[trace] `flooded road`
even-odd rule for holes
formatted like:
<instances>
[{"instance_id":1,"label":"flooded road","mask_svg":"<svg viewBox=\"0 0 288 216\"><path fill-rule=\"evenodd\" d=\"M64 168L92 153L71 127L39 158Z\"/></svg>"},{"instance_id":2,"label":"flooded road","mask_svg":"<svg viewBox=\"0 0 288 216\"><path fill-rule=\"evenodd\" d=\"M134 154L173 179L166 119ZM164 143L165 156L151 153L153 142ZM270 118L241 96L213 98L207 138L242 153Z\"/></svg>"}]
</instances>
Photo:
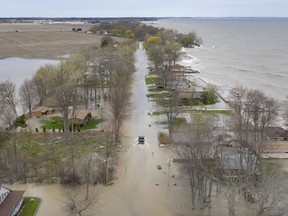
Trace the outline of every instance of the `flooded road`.
<instances>
[{"instance_id":1,"label":"flooded road","mask_svg":"<svg viewBox=\"0 0 288 216\"><path fill-rule=\"evenodd\" d=\"M131 102L131 118L127 120L124 126L124 136L122 140L123 144L119 154L119 158L117 166L117 178L112 186L96 186L98 195L98 205L90 212L84 212L86 216L90 215L113 216L117 215L122 216L180 216L201 215L205 216L214 215L227 215L227 201L221 198L212 203L212 209L206 209L202 210L198 209L192 210L190 206L190 192L188 188L184 186L181 177L177 172L178 169L177 164L172 163L173 154L168 147L159 147L157 136L158 132L161 128L156 124L153 123L158 117L148 115L148 112L156 111L156 107L150 102L146 96L148 90L145 83L145 77L148 73L147 66L147 58L144 50L138 49L136 53L136 66L137 70L135 74L132 89L133 94ZM63 196L64 192L72 188L59 185L49 185L39 186L31 184L25 185L15 185L11 188L26 189L25 196L37 196L42 198L42 202L38 212L37 216L62 215L68 215L64 208L64 200ZM141 135L145 137L146 141L144 145L139 145L136 138ZM162 169L157 169L157 165L160 165ZM213 193L213 197L220 196ZM177 177L172 178L173 174ZM74 188L76 190L82 187Z\"/></svg>"},{"instance_id":2,"label":"flooded road","mask_svg":"<svg viewBox=\"0 0 288 216\"><path fill-rule=\"evenodd\" d=\"M169 184L170 176L167 164L168 160L167 150L161 149L158 145L158 138L157 140L158 129L152 125L152 117L147 114L154 109L153 105L146 96L147 92L147 88L145 82L145 77L148 73L147 66L147 58L144 50L139 49L136 53L136 71L132 88L133 96L132 95L131 118L125 124L124 129L123 148L127 149L120 155L118 173L119 180L112 186L108 188L105 194L101 194L101 215L106 216L116 215L115 214L128 216L165 215L165 216L174 215L177 209L176 202L170 197L173 197L173 187ZM146 141L144 145L137 144L137 136L145 136ZM161 165L162 169L158 170L156 165Z\"/></svg>"}]
</instances>

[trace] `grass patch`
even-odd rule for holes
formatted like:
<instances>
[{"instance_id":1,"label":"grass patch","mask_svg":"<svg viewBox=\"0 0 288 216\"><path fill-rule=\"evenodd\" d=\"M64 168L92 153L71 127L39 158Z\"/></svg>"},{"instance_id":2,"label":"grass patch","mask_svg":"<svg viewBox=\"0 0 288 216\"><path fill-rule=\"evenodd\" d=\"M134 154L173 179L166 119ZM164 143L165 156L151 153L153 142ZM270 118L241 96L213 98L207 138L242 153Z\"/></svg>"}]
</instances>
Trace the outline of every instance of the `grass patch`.
<instances>
[{"instance_id":1,"label":"grass patch","mask_svg":"<svg viewBox=\"0 0 288 216\"><path fill-rule=\"evenodd\" d=\"M47 129L51 129L56 128L54 129L58 128L56 129L61 128L63 128L63 124L62 119L60 116L53 116L47 119L42 119L41 122L43 123L43 127L45 127Z\"/></svg>"},{"instance_id":2,"label":"grass patch","mask_svg":"<svg viewBox=\"0 0 288 216\"><path fill-rule=\"evenodd\" d=\"M159 77L146 77L145 80L146 85L152 84L156 84L161 81L161 78Z\"/></svg>"},{"instance_id":3,"label":"grass patch","mask_svg":"<svg viewBox=\"0 0 288 216\"><path fill-rule=\"evenodd\" d=\"M163 90L163 88L148 88L148 91L151 92L162 92Z\"/></svg>"},{"instance_id":4,"label":"grass patch","mask_svg":"<svg viewBox=\"0 0 288 216\"><path fill-rule=\"evenodd\" d=\"M158 116L159 115L165 114L166 113L162 112L156 111L158 112L152 112L152 115Z\"/></svg>"},{"instance_id":5,"label":"grass patch","mask_svg":"<svg viewBox=\"0 0 288 216\"><path fill-rule=\"evenodd\" d=\"M101 119L91 119L87 124L79 128L83 130L92 129L96 128L97 125L103 122L103 120Z\"/></svg>"},{"instance_id":6,"label":"grass patch","mask_svg":"<svg viewBox=\"0 0 288 216\"><path fill-rule=\"evenodd\" d=\"M159 98L159 94L153 93L145 95L149 98L154 98L155 99Z\"/></svg>"},{"instance_id":7,"label":"grass patch","mask_svg":"<svg viewBox=\"0 0 288 216\"><path fill-rule=\"evenodd\" d=\"M194 114L200 113L215 114L231 115L232 113L232 111L230 110L193 110L195 109L189 111L192 113L196 113Z\"/></svg>"},{"instance_id":8,"label":"grass patch","mask_svg":"<svg viewBox=\"0 0 288 216\"><path fill-rule=\"evenodd\" d=\"M47 129L53 129L53 128L57 130L57 129L61 128L61 130L64 126L63 125L62 118L59 116L53 116L48 119L44 119L42 120L43 126L44 127ZM80 126L80 130L84 130L96 128L96 126L102 122L104 121L100 119L90 119L88 123L86 125L82 126Z\"/></svg>"},{"instance_id":9,"label":"grass patch","mask_svg":"<svg viewBox=\"0 0 288 216\"><path fill-rule=\"evenodd\" d=\"M18 215L21 216L33 216L39 205L41 201L40 198L34 197L24 197L24 205L22 210L20 214Z\"/></svg>"}]
</instances>

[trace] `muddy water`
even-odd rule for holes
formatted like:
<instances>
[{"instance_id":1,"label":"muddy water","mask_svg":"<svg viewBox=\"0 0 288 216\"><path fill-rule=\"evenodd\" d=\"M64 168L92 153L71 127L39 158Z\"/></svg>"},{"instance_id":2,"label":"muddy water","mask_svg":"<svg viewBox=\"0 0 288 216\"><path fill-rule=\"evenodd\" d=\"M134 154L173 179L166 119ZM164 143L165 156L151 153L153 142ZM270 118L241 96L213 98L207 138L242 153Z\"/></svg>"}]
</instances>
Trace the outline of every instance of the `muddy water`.
<instances>
[{"instance_id":1,"label":"muddy water","mask_svg":"<svg viewBox=\"0 0 288 216\"><path fill-rule=\"evenodd\" d=\"M0 81L3 81L9 79L17 85L18 89L25 79L31 79L34 74L40 67L45 65L46 64L51 64L55 65L59 63L59 61L53 60L33 59L13 58L6 58L0 60Z\"/></svg>"},{"instance_id":2,"label":"muddy water","mask_svg":"<svg viewBox=\"0 0 288 216\"><path fill-rule=\"evenodd\" d=\"M64 197L64 193L70 189L57 184L53 185L48 185L26 184L13 184L15 185L10 185L9 187L16 190L25 190L25 192L24 196L31 196L40 197L42 201L40 207L38 211L37 216L62 215L68 215L65 212Z\"/></svg>"},{"instance_id":3,"label":"muddy water","mask_svg":"<svg viewBox=\"0 0 288 216\"><path fill-rule=\"evenodd\" d=\"M222 195L217 198L217 194L213 192L213 197L217 199L213 204L213 208L201 210L197 209L191 210L189 189L183 183L181 178L178 174L178 169L177 165L172 163L173 154L168 148L158 147L157 134L160 128L157 124L153 124L158 117L152 117L147 114L149 112L157 110L153 103L149 102L146 96L147 90L145 83L145 77L148 73L146 68L147 64L147 59L144 50L139 49L136 53L136 64L137 70L134 77L132 102L131 111L131 118L125 123L124 130L123 146L122 146L117 170L118 174L118 179L110 187L101 186L97 186L98 204L92 211L82 215L91 215L112 216L116 215L123 216L171 216L180 215L184 216L193 215L201 215L205 216L214 215L228 215L227 204ZM67 215L63 207L65 204L63 194L72 188L56 185L48 185L40 186L31 184L25 185L13 185L12 188L20 188L26 190L25 196L36 196L41 197L43 201L36 216ZM238 209L239 215L245 215L245 202L238 200L242 209ZM138 145L137 138L140 135L145 136L146 141L144 145ZM157 165L161 165L162 169L157 169ZM81 191L81 187L72 189ZM173 174L177 177L172 178ZM170 167L168 165L170 160Z\"/></svg>"}]
</instances>

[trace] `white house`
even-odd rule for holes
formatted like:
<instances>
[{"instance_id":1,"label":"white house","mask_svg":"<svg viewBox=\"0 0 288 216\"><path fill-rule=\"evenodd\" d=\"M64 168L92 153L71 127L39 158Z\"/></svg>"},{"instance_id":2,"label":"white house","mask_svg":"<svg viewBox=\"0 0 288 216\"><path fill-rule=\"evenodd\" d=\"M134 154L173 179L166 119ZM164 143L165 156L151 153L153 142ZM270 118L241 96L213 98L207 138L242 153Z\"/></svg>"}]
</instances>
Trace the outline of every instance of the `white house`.
<instances>
[{"instance_id":1,"label":"white house","mask_svg":"<svg viewBox=\"0 0 288 216\"><path fill-rule=\"evenodd\" d=\"M15 191L8 188L4 186L0 183L0 215L3 216L16 216L19 211L20 210L23 203L23 195L25 191Z\"/></svg>"}]
</instances>

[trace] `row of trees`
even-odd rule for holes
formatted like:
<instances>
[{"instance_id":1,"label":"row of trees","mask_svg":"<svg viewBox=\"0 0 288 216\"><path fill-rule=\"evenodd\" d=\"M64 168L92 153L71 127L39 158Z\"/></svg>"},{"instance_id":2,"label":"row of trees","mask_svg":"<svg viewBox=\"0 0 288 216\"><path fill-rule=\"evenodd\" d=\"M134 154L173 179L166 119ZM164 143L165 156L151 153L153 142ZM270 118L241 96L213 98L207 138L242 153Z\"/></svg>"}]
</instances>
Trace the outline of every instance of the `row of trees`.
<instances>
[{"instance_id":1,"label":"row of trees","mask_svg":"<svg viewBox=\"0 0 288 216\"><path fill-rule=\"evenodd\" d=\"M158 28L135 21L117 21L103 22L95 26L90 29L93 33L98 33L96 32L108 34L112 36L125 37L125 38L134 39L138 41L143 41L147 40L147 38L155 36L159 36L161 37L169 33L169 39L172 39L177 42L183 47L187 47L200 46L202 43L202 39L195 32L191 32L187 34L182 33L178 33L175 31L169 30L162 28Z\"/></svg>"},{"instance_id":2,"label":"row of trees","mask_svg":"<svg viewBox=\"0 0 288 216\"><path fill-rule=\"evenodd\" d=\"M179 140L175 137L174 142L182 167L183 174L191 190L192 207L200 206L200 208L211 207L212 197L213 192L218 193L222 190L223 197L227 200L229 216L234 216L240 208L241 200L245 199L251 202L250 208L246 210L248 215L280 215L287 211L287 206L285 202L288 190L287 185L287 175L275 165L262 159L261 156L265 150L265 146L264 130L275 122L280 113L287 113L287 108L274 99L266 96L262 91L240 87L234 87L230 93L230 101L232 109L232 113L229 118L229 122L225 122L229 126L228 130L219 129L217 124L209 114L197 114L191 115L192 122L185 129L180 131L182 139ZM235 147L227 147L227 145L232 139L235 143ZM226 137L230 137L230 141L227 141Z\"/></svg>"}]
</instances>

